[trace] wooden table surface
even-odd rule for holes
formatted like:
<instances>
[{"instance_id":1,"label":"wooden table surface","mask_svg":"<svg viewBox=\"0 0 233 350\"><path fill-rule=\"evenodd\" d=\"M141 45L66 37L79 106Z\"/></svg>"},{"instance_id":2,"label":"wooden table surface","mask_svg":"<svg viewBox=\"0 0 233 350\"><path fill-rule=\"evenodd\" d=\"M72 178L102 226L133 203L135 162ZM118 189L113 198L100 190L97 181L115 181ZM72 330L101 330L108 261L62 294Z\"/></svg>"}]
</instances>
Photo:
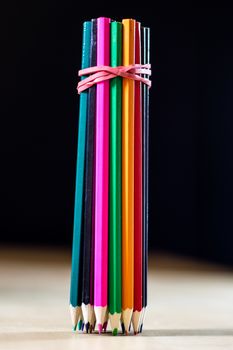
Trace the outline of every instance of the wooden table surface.
<instances>
[{"instance_id":1,"label":"wooden table surface","mask_svg":"<svg viewBox=\"0 0 233 350\"><path fill-rule=\"evenodd\" d=\"M96 334L89 335L76 333L72 333L68 306L69 292L70 262L69 252L62 250L36 249L15 249L3 246L0 250L0 350L12 349L17 350L40 350L99 349L122 350L153 349L160 350L181 349L190 350L197 349L224 350L233 349L233 274L232 270L176 257L160 255L150 257L149 282L149 305L143 334L135 336L120 336L114 337L109 333L100 336Z\"/></svg>"}]
</instances>

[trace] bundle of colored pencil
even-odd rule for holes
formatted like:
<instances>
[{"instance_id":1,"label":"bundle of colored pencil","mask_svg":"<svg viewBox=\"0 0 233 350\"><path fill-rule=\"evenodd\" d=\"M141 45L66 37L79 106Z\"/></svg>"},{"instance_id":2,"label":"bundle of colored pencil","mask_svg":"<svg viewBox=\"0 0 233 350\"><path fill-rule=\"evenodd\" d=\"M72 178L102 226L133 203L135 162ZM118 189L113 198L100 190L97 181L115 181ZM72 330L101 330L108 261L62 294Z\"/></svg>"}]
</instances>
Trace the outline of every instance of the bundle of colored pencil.
<instances>
[{"instance_id":1,"label":"bundle of colored pencil","mask_svg":"<svg viewBox=\"0 0 233 350\"><path fill-rule=\"evenodd\" d=\"M99 333L106 331L109 319L113 334L117 335L120 324L123 333L128 334L132 323L135 335L142 331L147 300L148 215L149 107L149 87L147 83L150 72L145 67L149 65L150 30L132 19L124 19L120 22L112 21L108 18L99 18L84 22L83 29L82 60L82 71L94 66L92 83L89 75L82 75L80 85L80 100L75 200L70 299L70 307L73 329L85 330L88 334L96 329ZM125 67L129 67L128 73L118 74L117 69L123 71ZM102 67L119 67L109 72Z\"/></svg>"}]
</instances>

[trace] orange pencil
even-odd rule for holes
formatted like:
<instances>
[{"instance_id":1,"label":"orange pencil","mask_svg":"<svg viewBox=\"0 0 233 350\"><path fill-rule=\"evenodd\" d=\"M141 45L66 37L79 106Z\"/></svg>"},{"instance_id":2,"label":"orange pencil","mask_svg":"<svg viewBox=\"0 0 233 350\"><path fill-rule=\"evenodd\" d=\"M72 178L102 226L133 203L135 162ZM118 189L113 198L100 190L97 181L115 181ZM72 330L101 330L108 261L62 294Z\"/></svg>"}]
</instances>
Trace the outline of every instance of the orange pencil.
<instances>
[{"instance_id":1,"label":"orange pencil","mask_svg":"<svg viewBox=\"0 0 233 350\"><path fill-rule=\"evenodd\" d=\"M129 330L134 304L134 81L132 80L123 78L122 91L122 318L123 328L127 334ZM123 65L126 66L135 63L135 20L129 19L125 19L122 21L123 27Z\"/></svg>"}]
</instances>

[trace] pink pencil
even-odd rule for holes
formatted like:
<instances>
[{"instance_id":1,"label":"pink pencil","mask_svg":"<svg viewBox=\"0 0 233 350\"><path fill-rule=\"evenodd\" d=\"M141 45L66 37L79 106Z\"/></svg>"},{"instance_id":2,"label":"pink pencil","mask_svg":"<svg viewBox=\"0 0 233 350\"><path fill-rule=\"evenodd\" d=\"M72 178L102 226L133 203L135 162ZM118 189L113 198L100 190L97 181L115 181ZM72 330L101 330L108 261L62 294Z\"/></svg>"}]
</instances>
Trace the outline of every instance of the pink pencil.
<instances>
[{"instance_id":1,"label":"pink pencil","mask_svg":"<svg viewBox=\"0 0 233 350\"><path fill-rule=\"evenodd\" d=\"M96 89L96 138L95 149L96 153L95 166L95 253L94 276L94 307L99 333L101 333L105 319L105 315L107 310L108 280L108 205L109 151L109 81L105 81L97 84ZM97 19L97 65L110 65L110 19L101 17Z\"/></svg>"}]
</instances>

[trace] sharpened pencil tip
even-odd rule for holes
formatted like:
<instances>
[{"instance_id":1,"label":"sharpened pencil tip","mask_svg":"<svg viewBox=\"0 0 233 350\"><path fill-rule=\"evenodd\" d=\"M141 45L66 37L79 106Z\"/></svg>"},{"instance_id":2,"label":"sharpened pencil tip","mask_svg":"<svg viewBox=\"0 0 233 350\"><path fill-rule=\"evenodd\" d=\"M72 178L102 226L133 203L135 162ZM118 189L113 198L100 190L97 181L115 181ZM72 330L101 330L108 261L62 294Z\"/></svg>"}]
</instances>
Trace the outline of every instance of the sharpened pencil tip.
<instances>
[{"instance_id":1,"label":"sharpened pencil tip","mask_svg":"<svg viewBox=\"0 0 233 350\"><path fill-rule=\"evenodd\" d=\"M114 328L112 332L112 333L115 337L118 333L118 329L116 328Z\"/></svg>"},{"instance_id":2,"label":"sharpened pencil tip","mask_svg":"<svg viewBox=\"0 0 233 350\"><path fill-rule=\"evenodd\" d=\"M126 329L125 331L125 335L128 336L129 333Z\"/></svg>"},{"instance_id":3,"label":"sharpened pencil tip","mask_svg":"<svg viewBox=\"0 0 233 350\"><path fill-rule=\"evenodd\" d=\"M102 324L98 324L98 330L99 334L101 334L103 329L103 328Z\"/></svg>"},{"instance_id":4,"label":"sharpened pencil tip","mask_svg":"<svg viewBox=\"0 0 233 350\"><path fill-rule=\"evenodd\" d=\"M140 329L140 333L142 333L143 325L144 324L141 324Z\"/></svg>"},{"instance_id":5,"label":"sharpened pencil tip","mask_svg":"<svg viewBox=\"0 0 233 350\"><path fill-rule=\"evenodd\" d=\"M85 326L83 321L82 326L82 331L84 331L84 326Z\"/></svg>"},{"instance_id":6,"label":"sharpened pencil tip","mask_svg":"<svg viewBox=\"0 0 233 350\"><path fill-rule=\"evenodd\" d=\"M125 331L125 327L123 322L121 324L122 332L124 335Z\"/></svg>"},{"instance_id":7,"label":"sharpened pencil tip","mask_svg":"<svg viewBox=\"0 0 233 350\"><path fill-rule=\"evenodd\" d=\"M77 328L77 323L74 327L73 325L72 331L75 332Z\"/></svg>"},{"instance_id":8,"label":"sharpened pencil tip","mask_svg":"<svg viewBox=\"0 0 233 350\"><path fill-rule=\"evenodd\" d=\"M80 331L82 329L82 325L83 323L81 319L78 323L78 330Z\"/></svg>"},{"instance_id":9,"label":"sharpened pencil tip","mask_svg":"<svg viewBox=\"0 0 233 350\"><path fill-rule=\"evenodd\" d=\"M87 334L88 333L90 328L90 323L89 322L85 324L85 328Z\"/></svg>"},{"instance_id":10,"label":"sharpened pencil tip","mask_svg":"<svg viewBox=\"0 0 233 350\"><path fill-rule=\"evenodd\" d=\"M104 322L103 327L104 332L106 332L107 328L107 322L108 321Z\"/></svg>"}]
</instances>

